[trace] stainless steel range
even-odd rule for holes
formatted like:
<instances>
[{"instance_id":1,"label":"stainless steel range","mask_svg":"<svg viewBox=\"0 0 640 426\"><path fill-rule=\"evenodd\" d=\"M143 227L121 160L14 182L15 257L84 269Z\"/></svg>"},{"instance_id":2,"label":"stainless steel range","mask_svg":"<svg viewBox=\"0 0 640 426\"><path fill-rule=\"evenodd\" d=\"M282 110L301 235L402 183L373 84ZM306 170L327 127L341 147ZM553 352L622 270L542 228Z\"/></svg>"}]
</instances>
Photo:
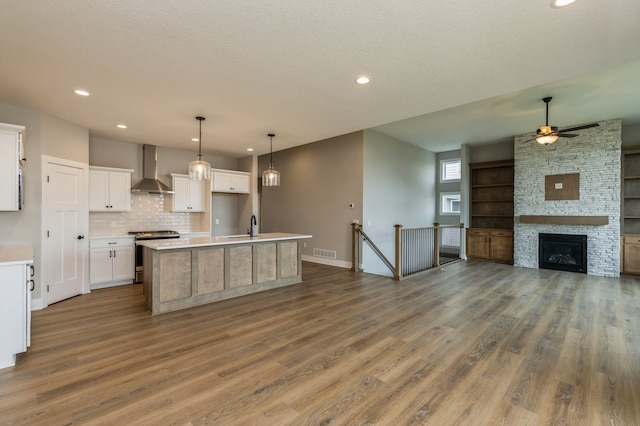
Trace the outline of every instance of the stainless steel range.
<instances>
[{"instance_id":1,"label":"stainless steel range","mask_svg":"<svg viewBox=\"0 0 640 426\"><path fill-rule=\"evenodd\" d=\"M134 236L136 240L147 240L162 239L179 238L179 234L177 231L165 230L159 231L132 231L128 234ZM143 279L143 273L144 269L143 260L143 247L137 245L135 252L135 283L141 283Z\"/></svg>"}]
</instances>

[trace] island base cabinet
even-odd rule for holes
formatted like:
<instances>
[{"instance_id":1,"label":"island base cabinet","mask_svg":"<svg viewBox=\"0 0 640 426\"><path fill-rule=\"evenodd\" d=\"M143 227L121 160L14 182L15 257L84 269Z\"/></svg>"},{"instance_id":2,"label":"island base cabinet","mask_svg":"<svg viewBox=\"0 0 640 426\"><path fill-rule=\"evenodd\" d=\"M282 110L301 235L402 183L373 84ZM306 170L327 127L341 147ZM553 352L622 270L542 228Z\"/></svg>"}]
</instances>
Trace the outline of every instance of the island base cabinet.
<instances>
[{"instance_id":1,"label":"island base cabinet","mask_svg":"<svg viewBox=\"0 0 640 426\"><path fill-rule=\"evenodd\" d=\"M184 299L192 296L191 262L192 250L181 250L171 252L163 253L159 260L159 265L155 265L159 270L158 276L161 277L159 288L160 292L159 299L162 302Z\"/></svg>"},{"instance_id":2,"label":"island base cabinet","mask_svg":"<svg viewBox=\"0 0 640 426\"><path fill-rule=\"evenodd\" d=\"M0 266L0 369L15 365L16 354L25 352L30 342L30 296L27 275L27 266L23 264Z\"/></svg>"},{"instance_id":3,"label":"island base cabinet","mask_svg":"<svg viewBox=\"0 0 640 426\"><path fill-rule=\"evenodd\" d=\"M143 281L143 290L146 302L152 314L168 312L297 283L302 282L300 242L296 241L258 242L251 244L235 245L164 250L155 250L144 246L143 254L145 267Z\"/></svg>"},{"instance_id":4,"label":"island base cabinet","mask_svg":"<svg viewBox=\"0 0 640 426\"><path fill-rule=\"evenodd\" d=\"M244 286L252 285L254 281L253 278L253 246L247 244L246 246L230 247L228 256L229 262L229 288L234 288Z\"/></svg>"},{"instance_id":5,"label":"island base cabinet","mask_svg":"<svg viewBox=\"0 0 640 426\"><path fill-rule=\"evenodd\" d=\"M197 295L204 295L224 290L225 248L204 248L196 251L196 253Z\"/></svg>"}]
</instances>

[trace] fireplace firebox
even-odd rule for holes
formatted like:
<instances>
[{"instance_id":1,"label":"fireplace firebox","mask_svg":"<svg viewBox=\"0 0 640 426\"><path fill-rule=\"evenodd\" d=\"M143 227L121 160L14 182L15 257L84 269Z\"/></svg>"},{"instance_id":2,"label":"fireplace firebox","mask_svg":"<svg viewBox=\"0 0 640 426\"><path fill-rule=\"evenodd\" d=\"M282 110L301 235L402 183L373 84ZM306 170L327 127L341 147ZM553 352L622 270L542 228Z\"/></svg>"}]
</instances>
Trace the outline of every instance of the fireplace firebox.
<instances>
[{"instance_id":1,"label":"fireplace firebox","mask_svg":"<svg viewBox=\"0 0 640 426\"><path fill-rule=\"evenodd\" d=\"M539 233L539 268L583 273L587 274L587 235L553 234Z\"/></svg>"}]
</instances>

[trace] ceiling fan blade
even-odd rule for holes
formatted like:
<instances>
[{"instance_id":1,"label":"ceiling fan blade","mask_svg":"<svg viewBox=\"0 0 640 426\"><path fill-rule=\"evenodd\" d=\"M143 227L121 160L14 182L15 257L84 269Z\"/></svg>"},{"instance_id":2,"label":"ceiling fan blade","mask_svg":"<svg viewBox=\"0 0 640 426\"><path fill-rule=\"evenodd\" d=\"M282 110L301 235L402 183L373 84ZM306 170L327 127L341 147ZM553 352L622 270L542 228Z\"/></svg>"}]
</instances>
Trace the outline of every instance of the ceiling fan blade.
<instances>
[{"instance_id":1,"label":"ceiling fan blade","mask_svg":"<svg viewBox=\"0 0 640 426\"><path fill-rule=\"evenodd\" d=\"M579 136L578 134L572 134L562 133L558 133L558 135L556 136L560 137L573 138Z\"/></svg>"},{"instance_id":2,"label":"ceiling fan blade","mask_svg":"<svg viewBox=\"0 0 640 426\"><path fill-rule=\"evenodd\" d=\"M595 127L599 127L599 124L597 123L592 123L590 124L585 125L569 128L560 130L561 133L574 131L586 129Z\"/></svg>"}]
</instances>

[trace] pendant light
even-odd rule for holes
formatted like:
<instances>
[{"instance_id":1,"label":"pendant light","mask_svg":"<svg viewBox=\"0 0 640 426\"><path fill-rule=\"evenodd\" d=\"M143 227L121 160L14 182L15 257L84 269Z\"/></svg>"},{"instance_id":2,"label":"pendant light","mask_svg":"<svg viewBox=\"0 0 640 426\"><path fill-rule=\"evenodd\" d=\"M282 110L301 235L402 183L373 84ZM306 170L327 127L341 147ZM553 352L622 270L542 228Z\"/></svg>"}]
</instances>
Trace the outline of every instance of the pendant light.
<instances>
[{"instance_id":1,"label":"pendant light","mask_svg":"<svg viewBox=\"0 0 640 426\"><path fill-rule=\"evenodd\" d=\"M193 180L209 180L211 165L207 162L202 160L201 148L202 142L202 121L206 119L200 115L195 117L199 122L199 148L197 158L198 159L189 163L189 178Z\"/></svg>"},{"instance_id":2,"label":"pendant light","mask_svg":"<svg viewBox=\"0 0 640 426\"><path fill-rule=\"evenodd\" d=\"M275 135L271 133L267 135L270 139L270 157L269 168L263 172L262 177L262 186L280 186L280 173L273 168L272 151L272 140Z\"/></svg>"}]
</instances>

